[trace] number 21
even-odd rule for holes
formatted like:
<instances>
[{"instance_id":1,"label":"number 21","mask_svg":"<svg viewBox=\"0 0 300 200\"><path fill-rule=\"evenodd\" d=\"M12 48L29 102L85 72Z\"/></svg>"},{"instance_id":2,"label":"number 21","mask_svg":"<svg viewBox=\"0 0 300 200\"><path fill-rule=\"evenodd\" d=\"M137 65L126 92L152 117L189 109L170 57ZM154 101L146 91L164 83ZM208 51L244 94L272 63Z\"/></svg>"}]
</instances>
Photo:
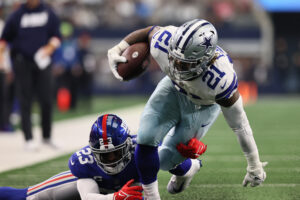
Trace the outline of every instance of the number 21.
<instances>
[{"instance_id":1,"label":"number 21","mask_svg":"<svg viewBox=\"0 0 300 200\"><path fill-rule=\"evenodd\" d=\"M161 33L159 37L157 42L155 43L154 47L157 48L166 53L168 53L168 50L159 43L163 42L163 45L167 46L169 45L169 41L172 35L171 33L165 30L165 31ZM163 37L166 35L166 38Z\"/></svg>"},{"instance_id":2,"label":"number 21","mask_svg":"<svg viewBox=\"0 0 300 200\"><path fill-rule=\"evenodd\" d=\"M203 76L201 80L205 82L207 78L208 77L209 77L207 81L208 88L209 86L211 89L215 89L217 85L225 74L225 72L222 72L217 68L213 65L209 68L216 72L219 76L217 77L215 77L215 73L214 73L211 71L207 70Z\"/></svg>"}]
</instances>

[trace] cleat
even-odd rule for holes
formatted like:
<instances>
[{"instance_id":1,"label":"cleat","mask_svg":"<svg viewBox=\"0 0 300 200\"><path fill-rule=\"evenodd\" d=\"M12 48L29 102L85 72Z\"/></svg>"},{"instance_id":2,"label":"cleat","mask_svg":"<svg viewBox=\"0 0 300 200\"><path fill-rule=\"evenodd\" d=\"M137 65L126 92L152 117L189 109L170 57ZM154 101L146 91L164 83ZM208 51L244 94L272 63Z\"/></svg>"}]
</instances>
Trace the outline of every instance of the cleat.
<instances>
[{"instance_id":1,"label":"cleat","mask_svg":"<svg viewBox=\"0 0 300 200\"><path fill-rule=\"evenodd\" d=\"M31 139L26 141L24 146L24 150L30 152L35 152L39 150L39 146L36 142Z\"/></svg>"},{"instance_id":2,"label":"cleat","mask_svg":"<svg viewBox=\"0 0 300 200\"><path fill-rule=\"evenodd\" d=\"M61 149L60 145L59 145L51 139L43 139L42 144L44 145L42 146L47 146L54 150L60 150Z\"/></svg>"},{"instance_id":3,"label":"cleat","mask_svg":"<svg viewBox=\"0 0 300 200\"><path fill-rule=\"evenodd\" d=\"M202 166L201 160L196 159L192 159L192 165L191 167L185 175L181 176L172 175L172 176L167 186L167 188L168 192L172 194L176 194L181 192L186 189L189 185L194 175L199 171Z\"/></svg>"}]
</instances>

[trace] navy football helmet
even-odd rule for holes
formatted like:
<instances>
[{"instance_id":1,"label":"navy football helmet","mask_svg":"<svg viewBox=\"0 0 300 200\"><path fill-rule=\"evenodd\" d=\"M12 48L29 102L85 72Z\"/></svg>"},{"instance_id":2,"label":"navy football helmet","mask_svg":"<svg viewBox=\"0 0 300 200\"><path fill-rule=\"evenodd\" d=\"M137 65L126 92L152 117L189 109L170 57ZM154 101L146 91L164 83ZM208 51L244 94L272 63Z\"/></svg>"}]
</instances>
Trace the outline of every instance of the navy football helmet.
<instances>
[{"instance_id":1,"label":"navy football helmet","mask_svg":"<svg viewBox=\"0 0 300 200\"><path fill-rule=\"evenodd\" d=\"M96 120L91 129L89 143L91 150L98 165L103 170L107 173L112 175L121 172L128 164L132 158L133 146L132 140L129 134L130 132L126 124L118 116L111 114L106 114L101 116Z\"/></svg>"}]
</instances>

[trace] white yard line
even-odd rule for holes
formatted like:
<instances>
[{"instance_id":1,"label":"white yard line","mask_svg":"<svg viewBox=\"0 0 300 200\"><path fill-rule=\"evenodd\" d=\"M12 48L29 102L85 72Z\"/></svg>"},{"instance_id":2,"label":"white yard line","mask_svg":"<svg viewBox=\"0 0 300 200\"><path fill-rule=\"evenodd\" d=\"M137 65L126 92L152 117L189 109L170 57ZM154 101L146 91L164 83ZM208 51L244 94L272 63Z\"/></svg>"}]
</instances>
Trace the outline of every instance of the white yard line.
<instances>
[{"instance_id":1,"label":"white yard line","mask_svg":"<svg viewBox=\"0 0 300 200\"><path fill-rule=\"evenodd\" d=\"M57 122L53 124L53 128L52 137L62 148L58 151L47 147L43 147L37 152L30 152L24 151L24 138L20 130L16 132L11 134L7 133L0 133L0 172L12 169L26 166L43 161L48 160L67 153L73 152L78 149L88 144L88 141L90 129L95 120L97 119L98 115L91 115L83 117L67 120ZM141 115L144 105L140 105L136 106L123 109L113 110L103 113L99 113L99 115L107 113L117 114L119 116L125 121L131 130L132 133L136 133L138 128L140 115ZM34 139L37 141L41 141L41 134L40 129L41 128L37 127L33 129L34 135Z\"/></svg>"},{"instance_id":2,"label":"white yard line","mask_svg":"<svg viewBox=\"0 0 300 200\"><path fill-rule=\"evenodd\" d=\"M190 187L199 188L210 188L223 187L221 188L226 187L241 187L241 188L243 187L242 184L206 184L192 185L192 183ZM300 186L300 184L262 184L261 187L293 187ZM249 185L248 187L250 187Z\"/></svg>"},{"instance_id":3,"label":"white yard line","mask_svg":"<svg viewBox=\"0 0 300 200\"><path fill-rule=\"evenodd\" d=\"M191 183L190 188L233 188L231 187L238 188L243 188L242 184L200 184L194 185L196 184ZM287 184L283 184L277 183L279 184L263 184L260 186L258 187L282 187L299 187L300 185L300 184L292 184L294 183ZM165 186L159 186L159 188L165 188ZM248 187L250 187L249 185Z\"/></svg>"}]
</instances>

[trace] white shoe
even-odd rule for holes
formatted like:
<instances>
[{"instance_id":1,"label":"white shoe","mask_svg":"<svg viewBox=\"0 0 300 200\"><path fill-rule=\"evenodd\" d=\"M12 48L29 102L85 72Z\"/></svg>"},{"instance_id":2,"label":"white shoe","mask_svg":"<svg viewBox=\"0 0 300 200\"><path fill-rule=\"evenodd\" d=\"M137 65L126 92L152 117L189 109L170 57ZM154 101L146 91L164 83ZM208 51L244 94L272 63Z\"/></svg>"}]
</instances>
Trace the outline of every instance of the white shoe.
<instances>
[{"instance_id":1,"label":"white shoe","mask_svg":"<svg viewBox=\"0 0 300 200\"><path fill-rule=\"evenodd\" d=\"M186 189L189 185L194 175L199 171L202 166L201 160L195 159L191 159L192 163L191 167L185 175L181 176L172 175L172 176L167 186L167 188L168 192L172 194L176 194L181 192Z\"/></svg>"},{"instance_id":2,"label":"white shoe","mask_svg":"<svg viewBox=\"0 0 300 200\"><path fill-rule=\"evenodd\" d=\"M60 149L60 146L51 139L43 139L42 141L43 145L47 145L49 147L53 149L58 150Z\"/></svg>"},{"instance_id":3,"label":"white shoe","mask_svg":"<svg viewBox=\"0 0 300 200\"><path fill-rule=\"evenodd\" d=\"M38 145L38 144L31 139L29 141L28 139L25 143L24 149L27 151L32 151L30 152L38 151L39 146Z\"/></svg>"}]
</instances>

